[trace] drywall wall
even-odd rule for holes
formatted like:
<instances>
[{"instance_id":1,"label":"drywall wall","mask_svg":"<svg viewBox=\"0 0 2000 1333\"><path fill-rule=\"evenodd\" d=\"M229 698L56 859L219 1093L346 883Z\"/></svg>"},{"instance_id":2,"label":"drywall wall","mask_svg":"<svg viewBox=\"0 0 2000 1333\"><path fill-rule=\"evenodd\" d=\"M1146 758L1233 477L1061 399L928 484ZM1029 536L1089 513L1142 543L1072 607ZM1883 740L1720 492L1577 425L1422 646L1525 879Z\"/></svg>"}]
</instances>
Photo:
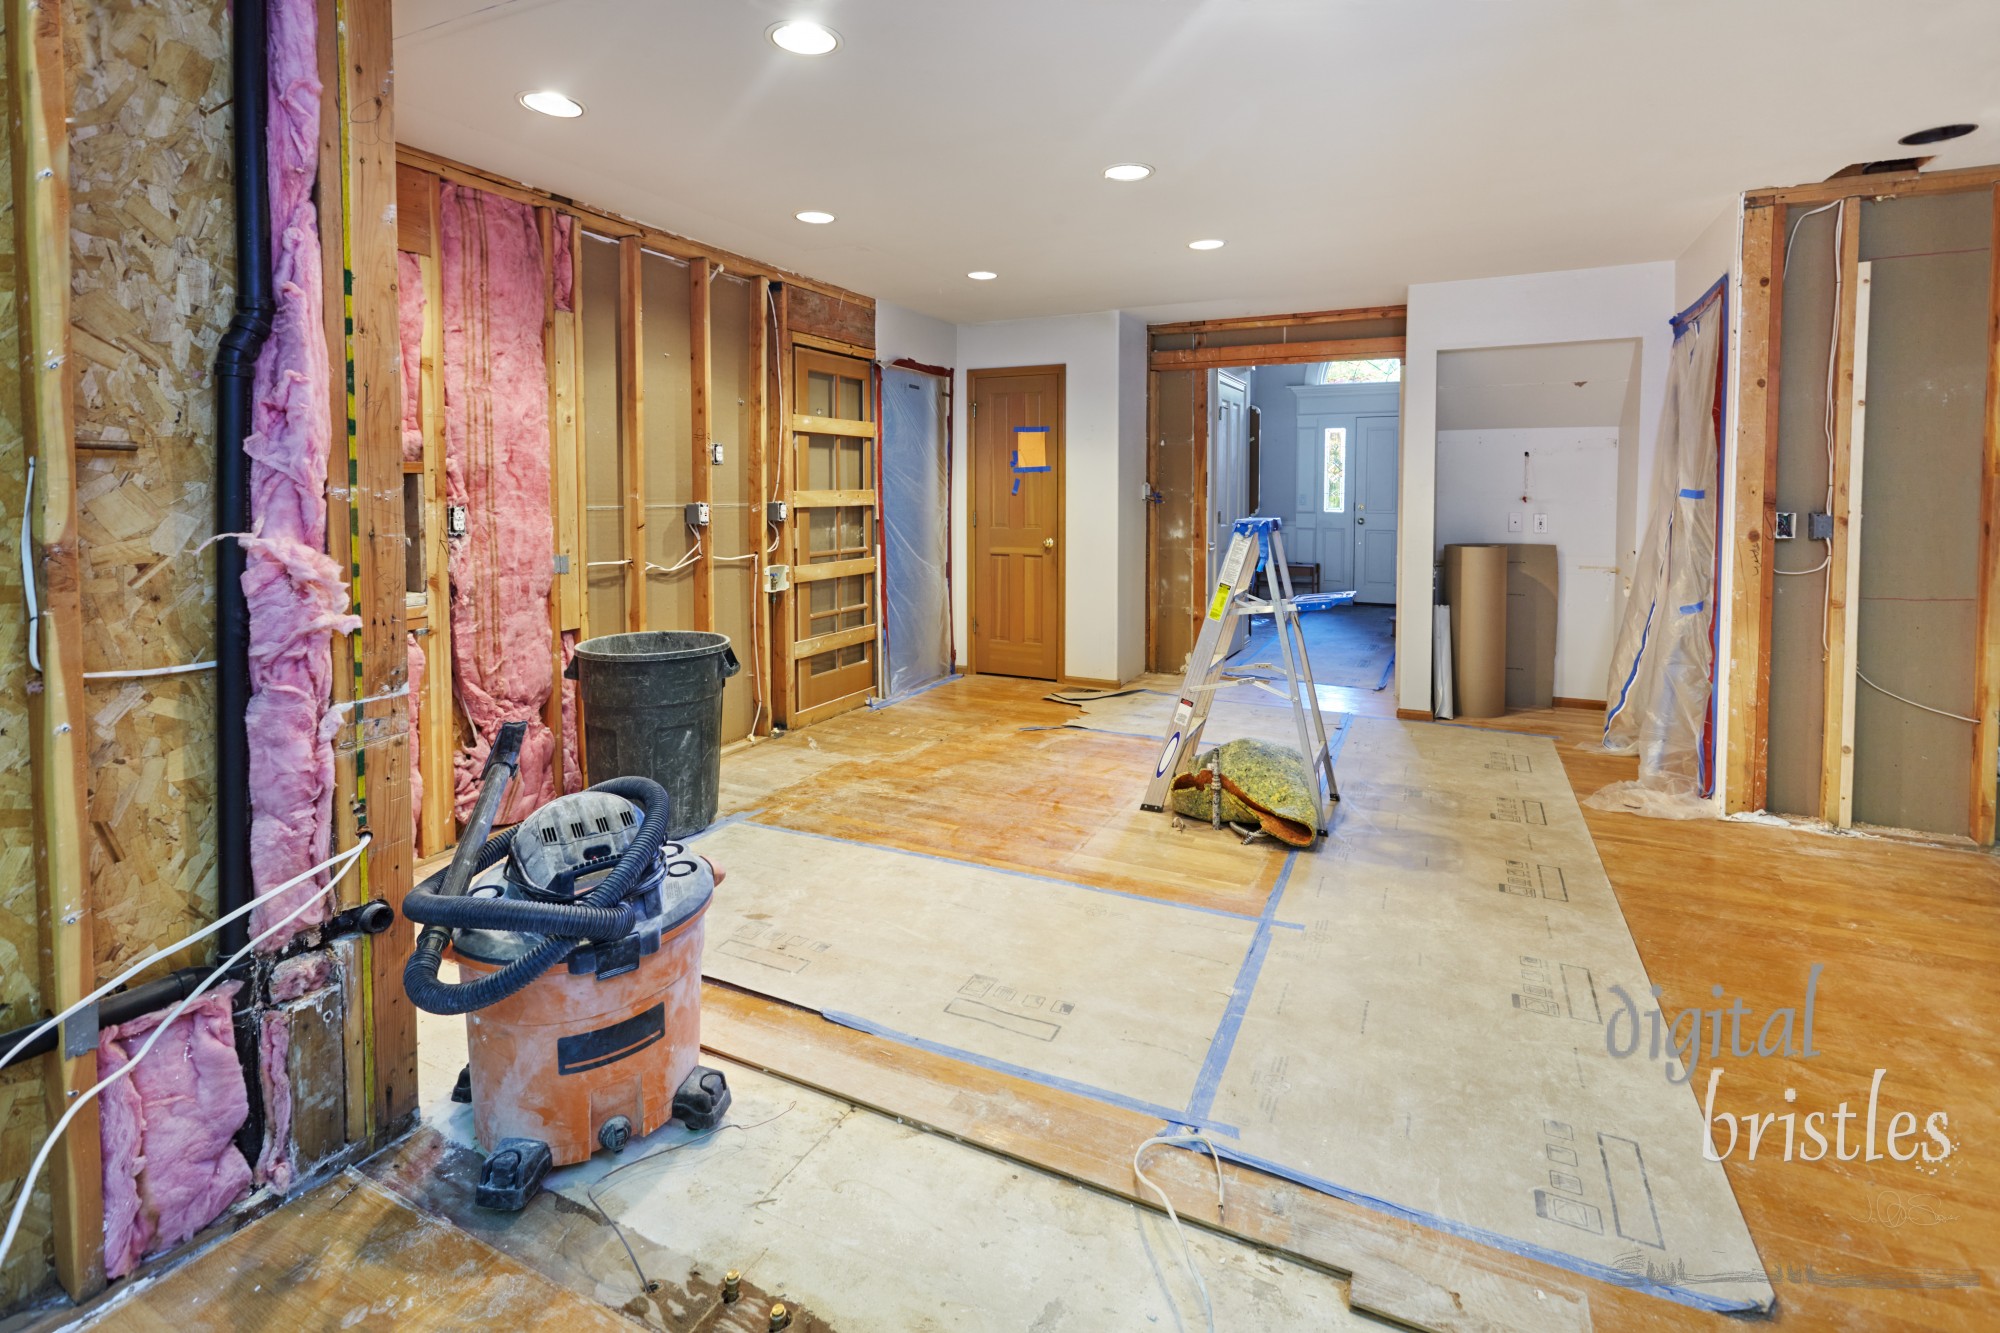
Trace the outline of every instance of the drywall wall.
<instances>
[{"instance_id":1,"label":"drywall wall","mask_svg":"<svg viewBox=\"0 0 2000 1333\"><path fill-rule=\"evenodd\" d=\"M1733 271L1740 257L1741 198L1725 207L1675 261L1674 302L1676 310L1684 310L1704 294L1716 280Z\"/></svg>"},{"instance_id":2,"label":"drywall wall","mask_svg":"<svg viewBox=\"0 0 2000 1333\"><path fill-rule=\"evenodd\" d=\"M1675 264L1665 262L1411 286L1409 291L1404 393L1404 464L1401 482L1399 603L1407 608L1430 604L1436 539L1438 355L1452 349L1631 338L1641 339L1637 513L1645 513L1651 485L1653 442L1662 405L1673 301ZM1428 711L1431 705L1432 619L1404 613L1397 621L1397 695L1400 708Z\"/></svg>"},{"instance_id":3,"label":"drywall wall","mask_svg":"<svg viewBox=\"0 0 2000 1333\"><path fill-rule=\"evenodd\" d=\"M1305 384L1312 366L1306 365L1265 366L1258 371L1252 385L1252 402L1260 414L1261 444L1259 466L1259 511L1264 514L1291 515L1297 470L1296 428L1297 424L1296 396L1291 388Z\"/></svg>"},{"instance_id":4,"label":"drywall wall","mask_svg":"<svg viewBox=\"0 0 2000 1333\"><path fill-rule=\"evenodd\" d=\"M967 372L976 369L1062 365L1065 369L1065 575L1064 675L1089 680L1120 680L1137 674L1136 664L1143 655L1144 579L1129 572L1143 567L1143 507L1145 392L1143 329L1131 316L1111 312L958 327L955 387L957 403L968 404ZM953 423L953 570L968 570L969 411L956 411ZM960 663L967 661L969 576L953 578L956 651Z\"/></svg>"},{"instance_id":5,"label":"drywall wall","mask_svg":"<svg viewBox=\"0 0 2000 1333\"><path fill-rule=\"evenodd\" d=\"M1618 578L1614 503L1619 479L1619 432L1612 428L1545 427L1438 431L1437 439L1438 483L1435 538L1439 552L1450 543L1544 543L1556 546L1559 570L1555 693L1558 698L1603 700L1616 624ZM1533 515L1547 515L1547 533L1533 531ZM1523 515L1521 531L1508 526L1513 514ZM1528 497L1523 499L1524 454Z\"/></svg>"},{"instance_id":6,"label":"drywall wall","mask_svg":"<svg viewBox=\"0 0 2000 1333\"><path fill-rule=\"evenodd\" d=\"M955 364L958 331L955 325L890 303L878 302L876 309L876 356L884 365L907 359L924 365L949 368Z\"/></svg>"}]
</instances>

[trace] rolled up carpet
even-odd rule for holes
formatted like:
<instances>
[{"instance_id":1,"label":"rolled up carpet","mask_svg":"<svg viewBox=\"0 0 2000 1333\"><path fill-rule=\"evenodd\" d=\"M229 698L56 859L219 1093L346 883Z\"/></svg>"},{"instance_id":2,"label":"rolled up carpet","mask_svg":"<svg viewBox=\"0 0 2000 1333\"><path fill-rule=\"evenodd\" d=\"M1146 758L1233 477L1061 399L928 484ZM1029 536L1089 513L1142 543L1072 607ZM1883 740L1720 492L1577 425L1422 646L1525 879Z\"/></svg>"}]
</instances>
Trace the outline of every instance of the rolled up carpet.
<instances>
[{"instance_id":1,"label":"rolled up carpet","mask_svg":"<svg viewBox=\"0 0 2000 1333\"><path fill-rule=\"evenodd\" d=\"M1317 836L1318 815L1312 771L1297 750L1265 741L1247 738L1230 741L1211 753L1199 769L1176 776L1171 787L1171 803L1177 814L1206 821L1212 818L1216 800L1214 785L1220 783L1220 814L1225 822L1256 825L1288 846L1309 847Z\"/></svg>"}]
</instances>

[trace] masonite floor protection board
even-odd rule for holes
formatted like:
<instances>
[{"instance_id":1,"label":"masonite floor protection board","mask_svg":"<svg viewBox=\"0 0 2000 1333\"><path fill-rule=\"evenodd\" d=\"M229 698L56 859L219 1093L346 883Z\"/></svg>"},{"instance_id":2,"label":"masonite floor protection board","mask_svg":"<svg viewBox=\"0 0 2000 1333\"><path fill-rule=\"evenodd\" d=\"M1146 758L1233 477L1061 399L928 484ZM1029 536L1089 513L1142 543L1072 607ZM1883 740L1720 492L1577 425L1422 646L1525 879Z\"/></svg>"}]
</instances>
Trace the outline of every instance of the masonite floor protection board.
<instances>
[{"instance_id":1,"label":"masonite floor protection board","mask_svg":"<svg viewBox=\"0 0 2000 1333\"><path fill-rule=\"evenodd\" d=\"M710 977L819 1010L834 1020L1210 1130L1225 1155L1342 1198L1704 1309L1767 1309L1773 1295L1720 1164L1703 1161L1701 1112L1689 1087L1667 1083L1659 1063L1612 1060L1603 1047L1611 984L1645 996L1648 982L1552 744L1547 739L1473 728L1351 719L1338 762L1344 796L1333 838L1294 859L1258 920L753 824L734 823L701 839L731 873L710 914L705 970ZM1005 1020L959 1003L987 982ZM1052 999L1069 1007L1054 1035L1040 1028Z\"/></svg>"},{"instance_id":2,"label":"masonite floor protection board","mask_svg":"<svg viewBox=\"0 0 2000 1333\"><path fill-rule=\"evenodd\" d=\"M1258 924L1255 918L1094 890L1054 880L738 821L701 837L698 848L728 871L706 919L705 976L815 1010L838 1022L960 1056L1169 1119L1184 1117Z\"/></svg>"}]
</instances>

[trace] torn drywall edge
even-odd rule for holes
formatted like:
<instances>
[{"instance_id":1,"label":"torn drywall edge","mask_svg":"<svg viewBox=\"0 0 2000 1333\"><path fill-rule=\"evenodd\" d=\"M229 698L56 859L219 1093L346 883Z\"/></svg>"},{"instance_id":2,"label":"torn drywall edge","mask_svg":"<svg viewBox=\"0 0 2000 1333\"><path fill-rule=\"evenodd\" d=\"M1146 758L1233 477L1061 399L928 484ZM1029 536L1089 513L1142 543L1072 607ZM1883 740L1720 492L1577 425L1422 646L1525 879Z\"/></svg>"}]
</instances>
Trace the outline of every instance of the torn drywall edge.
<instances>
[{"instance_id":1,"label":"torn drywall edge","mask_svg":"<svg viewBox=\"0 0 2000 1333\"><path fill-rule=\"evenodd\" d=\"M106 1273L114 1278L131 1271L146 1252L187 1240L227 1209L251 1184L251 1169L231 1140L249 1112L247 1087L234 1045L232 1003L241 983L226 982L187 1007L132 1073L105 1090L100 1113ZM162 1010L105 1030L99 1037L99 1073L106 1077L123 1067L171 1010Z\"/></svg>"}]
</instances>

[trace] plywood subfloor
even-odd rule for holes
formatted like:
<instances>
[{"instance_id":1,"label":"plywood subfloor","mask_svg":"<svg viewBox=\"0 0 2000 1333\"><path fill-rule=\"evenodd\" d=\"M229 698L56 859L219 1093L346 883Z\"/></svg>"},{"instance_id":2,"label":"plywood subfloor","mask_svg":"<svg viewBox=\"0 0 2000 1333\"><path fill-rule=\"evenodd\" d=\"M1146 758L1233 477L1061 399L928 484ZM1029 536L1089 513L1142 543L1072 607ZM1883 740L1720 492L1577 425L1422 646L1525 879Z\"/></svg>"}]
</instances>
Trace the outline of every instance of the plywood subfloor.
<instances>
[{"instance_id":1,"label":"plywood subfloor","mask_svg":"<svg viewBox=\"0 0 2000 1333\"><path fill-rule=\"evenodd\" d=\"M1777 1293L1778 1328L1981 1329L1998 1300L2000 1141L2000 1037L1990 1017L2000 1006L2000 864L1987 854L1740 822L1669 823L1586 810L1586 821L1665 1011L1714 1004L1712 984L1759 1012L1800 1003L1809 966L1821 962L1818 1058L1727 1060L1718 1111L1777 1113L1792 1088L1797 1105L1831 1110L1844 1100L1864 1109L1873 1070L1885 1067L1884 1106L1946 1112L1960 1152L1933 1174L1903 1164L1730 1158L1724 1165ZM1042 700L1046 685L975 676L874 713L855 714L738 752L724 765L725 811L756 809L764 822L1033 871L1254 914L1274 883L1283 854L1192 827L1176 831L1135 810L1155 741L1064 728L1077 710ZM1129 1152L1158 1122L838 1026L788 1006L710 985L705 996L705 1040L713 1048L1112 1190L1130 1189ZM1734 1328L1733 1322L1356 1208L1231 1166L1232 1230L1354 1272L1353 1301L1426 1327ZM1557 709L1507 718L1494 725L1552 734L1577 795L1632 776L1632 762L1588 750L1598 715ZM1326 691L1332 706L1383 716L1393 703L1369 691ZM1163 1167L1184 1206L1203 1198L1193 1162Z\"/></svg>"}]
</instances>

